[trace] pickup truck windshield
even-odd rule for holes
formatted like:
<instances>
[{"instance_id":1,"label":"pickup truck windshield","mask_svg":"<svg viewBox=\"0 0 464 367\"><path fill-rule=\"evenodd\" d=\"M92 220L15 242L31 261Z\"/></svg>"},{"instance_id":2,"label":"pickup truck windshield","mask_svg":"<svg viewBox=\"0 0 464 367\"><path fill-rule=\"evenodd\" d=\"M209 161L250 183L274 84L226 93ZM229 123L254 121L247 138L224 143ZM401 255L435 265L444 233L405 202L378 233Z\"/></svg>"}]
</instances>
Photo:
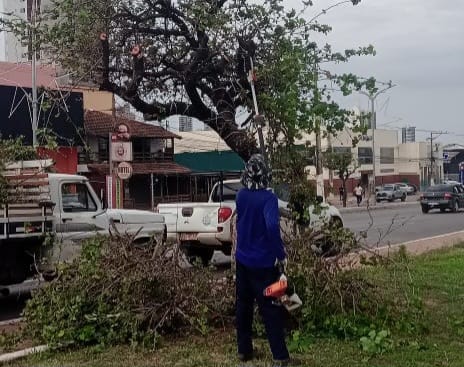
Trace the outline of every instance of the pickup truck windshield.
<instances>
[{"instance_id":1,"label":"pickup truck windshield","mask_svg":"<svg viewBox=\"0 0 464 367\"><path fill-rule=\"evenodd\" d=\"M384 186L382 190L385 191L392 191L394 190L394 186Z\"/></svg>"}]
</instances>

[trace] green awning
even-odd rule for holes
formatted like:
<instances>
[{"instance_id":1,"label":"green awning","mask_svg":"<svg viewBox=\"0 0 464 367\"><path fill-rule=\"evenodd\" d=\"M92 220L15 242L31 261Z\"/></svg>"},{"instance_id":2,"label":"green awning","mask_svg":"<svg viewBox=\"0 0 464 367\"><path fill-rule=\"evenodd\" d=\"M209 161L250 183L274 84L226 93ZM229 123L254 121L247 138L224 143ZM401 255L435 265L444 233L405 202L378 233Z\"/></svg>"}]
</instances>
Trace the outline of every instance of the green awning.
<instances>
[{"instance_id":1,"label":"green awning","mask_svg":"<svg viewBox=\"0 0 464 367\"><path fill-rule=\"evenodd\" d=\"M242 171L244 167L244 163L237 153L230 151L210 151L206 152L200 152L180 153L174 155L174 161L179 164L190 169L194 172L213 172Z\"/></svg>"}]
</instances>

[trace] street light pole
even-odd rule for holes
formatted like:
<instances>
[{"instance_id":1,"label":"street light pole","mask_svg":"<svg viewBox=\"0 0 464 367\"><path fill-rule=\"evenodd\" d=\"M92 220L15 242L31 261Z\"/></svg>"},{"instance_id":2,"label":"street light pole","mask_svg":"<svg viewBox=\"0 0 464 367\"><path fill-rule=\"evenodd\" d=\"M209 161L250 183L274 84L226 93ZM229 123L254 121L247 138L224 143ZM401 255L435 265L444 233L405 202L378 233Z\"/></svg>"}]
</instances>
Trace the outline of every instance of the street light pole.
<instances>
[{"instance_id":1,"label":"street light pole","mask_svg":"<svg viewBox=\"0 0 464 367\"><path fill-rule=\"evenodd\" d=\"M375 193L376 179L376 157L375 134L376 126L375 105L375 101L378 96L383 93L396 86L393 84L389 83L388 86L380 90L375 93L369 93L362 91L358 92L368 97L370 102L371 112L370 120L371 122L370 126L372 130L372 151L373 157L372 161L373 169L373 189Z\"/></svg>"},{"instance_id":2,"label":"street light pole","mask_svg":"<svg viewBox=\"0 0 464 367\"><path fill-rule=\"evenodd\" d=\"M36 65L37 61L36 36L36 18L38 9L37 8L37 0L33 0L32 4L31 17L31 44L32 78L32 102L31 100L32 108L32 129L33 147L37 147L38 143L37 139L38 119L38 108L37 85L37 72Z\"/></svg>"}]
</instances>

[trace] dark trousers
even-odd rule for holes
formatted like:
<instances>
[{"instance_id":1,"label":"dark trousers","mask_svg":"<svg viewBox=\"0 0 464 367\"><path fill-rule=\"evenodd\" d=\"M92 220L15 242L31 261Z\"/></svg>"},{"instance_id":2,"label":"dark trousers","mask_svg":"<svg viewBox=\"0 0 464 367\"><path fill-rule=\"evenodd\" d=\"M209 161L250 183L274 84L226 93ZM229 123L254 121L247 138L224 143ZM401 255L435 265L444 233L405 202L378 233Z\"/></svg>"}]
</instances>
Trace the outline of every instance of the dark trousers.
<instances>
[{"instance_id":1,"label":"dark trousers","mask_svg":"<svg viewBox=\"0 0 464 367\"><path fill-rule=\"evenodd\" d=\"M357 205L359 206L361 204L362 200L362 195L356 195L357 201Z\"/></svg>"},{"instance_id":2,"label":"dark trousers","mask_svg":"<svg viewBox=\"0 0 464 367\"><path fill-rule=\"evenodd\" d=\"M237 261L236 266L236 325L237 333L238 353L243 354L251 354L253 350L252 343L252 329L254 300L256 300L258 305L259 311L263 320L272 355L275 360L284 360L289 358L289 354L285 342L284 326L285 312L284 307L273 304L273 298L263 296L263 290L278 279L279 273L275 267L269 268L250 268L243 265Z\"/></svg>"}]
</instances>

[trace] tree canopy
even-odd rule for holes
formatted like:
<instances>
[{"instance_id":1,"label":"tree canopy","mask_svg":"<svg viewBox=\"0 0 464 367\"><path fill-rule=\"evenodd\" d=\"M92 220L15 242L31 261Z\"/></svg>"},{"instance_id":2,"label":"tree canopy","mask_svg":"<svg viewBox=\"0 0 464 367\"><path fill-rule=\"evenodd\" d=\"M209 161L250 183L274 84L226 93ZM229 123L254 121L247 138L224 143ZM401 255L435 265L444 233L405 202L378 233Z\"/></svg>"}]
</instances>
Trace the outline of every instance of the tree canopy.
<instances>
[{"instance_id":1,"label":"tree canopy","mask_svg":"<svg viewBox=\"0 0 464 367\"><path fill-rule=\"evenodd\" d=\"M292 143L299 131L312 131L323 128L315 123L315 115L328 131L340 130L348 120L350 113L340 108L331 98L331 89L335 86L345 94L372 84L372 79L363 81L353 75L332 75L326 66L332 63L347 62L352 56L374 54L373 46L336 52L328 44L318 45L315 34L326 34L332 30L330 26L319 23L317 15L310 20L305 19L312 2L303 2L301 12L285 8L282 0L262 0L255 2L243 0L100 0L53 0L52 6L41 13L36 29L39 48L45 51L47 57L74 74L74 80L93 80L103 90L111 91L130 104L148 120L163 119L175 115L185 115L199 119L216 131L234 151L246 159L257 149L253 120L254 111L250 89L250 69L253 62L260 113L266 117L271 144L283 137L285 144ZM8 17L3 23L3 28L24 36L31 30L28 24ZM346 2L355 5L360 1L352 0Z\"/></svg>"}]
</instances>

